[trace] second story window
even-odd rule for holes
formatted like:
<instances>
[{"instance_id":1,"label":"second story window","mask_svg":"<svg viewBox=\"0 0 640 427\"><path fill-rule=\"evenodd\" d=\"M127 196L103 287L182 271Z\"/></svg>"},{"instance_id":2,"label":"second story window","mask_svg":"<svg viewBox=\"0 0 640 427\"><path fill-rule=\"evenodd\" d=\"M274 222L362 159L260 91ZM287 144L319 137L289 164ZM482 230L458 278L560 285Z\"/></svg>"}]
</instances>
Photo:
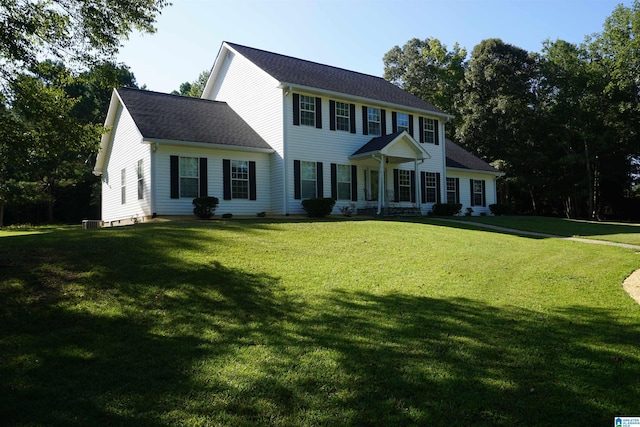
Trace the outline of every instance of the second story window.
<instances>
[{"instance_id":1,"label":"second story window","mask_svg":"<svg viewBox=\"0 0 640 427\"><path fill-rule=\"evenodd\" d=\"M423 141L427 143L435 143L435 124L433 119L429 119L425 118L423 121L423 130L422 128L423 136Z\"/></svg>"},{"instance_id":2,"label":"second story window","mask_svg":"<svg viewBox=\"0 0 640 427\"><path fill-rule=\"evenodd\" d=\"M409 115L404 113L397 113L397 130L395 131L405 131L409 132Z\"/></svg>"},{"instance_id":3,"label":"second story window","mask_svg":"<svg viewBox=\"0 0 640 427\"><path fill-rule=\"evenodd\" d=\"M315 108L315 98L310 96L304 95L300 95L300 125L312 126L316 126L315 119L316 115Z\"/></svg>"},{"instance_id":4,"label":"second story window","mask_svg":"<svg viewBox=\"0 0 640 427\"><path fill-rule=\"evenodd\" d=\"M342 102L336 102L336 129L344 131L350 131L350 104Z\"/></svg>"},{"instance_id":5,"label":"second story window","mask_svg":"<svg viewBox=\"0 0 640 427\"><path fill-rule=\"evenodd\" d=\"M368 110L368 135L381 135L381 110L377 108L373 108L369 107Z\"/></svg>"}]
</instances>

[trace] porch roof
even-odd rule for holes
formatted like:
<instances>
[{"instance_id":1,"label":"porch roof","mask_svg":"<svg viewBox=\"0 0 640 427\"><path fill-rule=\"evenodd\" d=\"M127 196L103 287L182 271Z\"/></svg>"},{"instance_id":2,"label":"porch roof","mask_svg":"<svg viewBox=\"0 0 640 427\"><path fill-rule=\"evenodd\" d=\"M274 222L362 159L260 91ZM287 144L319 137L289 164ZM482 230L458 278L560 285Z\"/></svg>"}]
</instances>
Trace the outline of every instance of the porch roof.
<instances>
[{"instance_id":1,"label":"porch roof","mask_svg":"<svg viewBox=\"0 0 640 427\"><path fill-rule=\"evenodd\" d=\"M398 162L405 162L411 160L420 160L427 159L431 157L421 144L420 144L407 132L403 130L394 133L373 138L361 147L349 157L352 161L365 158L369 158L377 154L385 155ZM405 149L397 149L402 147L403 145Z\"/></svg>"}]
</instances>

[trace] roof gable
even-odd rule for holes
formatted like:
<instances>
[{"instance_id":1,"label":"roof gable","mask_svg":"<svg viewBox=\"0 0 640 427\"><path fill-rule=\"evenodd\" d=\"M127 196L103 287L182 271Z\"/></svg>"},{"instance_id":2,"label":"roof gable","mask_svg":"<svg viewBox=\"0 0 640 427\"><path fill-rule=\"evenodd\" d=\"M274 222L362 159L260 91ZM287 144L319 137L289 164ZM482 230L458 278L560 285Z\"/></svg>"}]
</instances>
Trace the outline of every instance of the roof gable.
<instances>
[{"instance_id":1,"label":"roof gable","mask_svg":"<svg viewBox=\"0 0 640 427\"><path fill-rule=\"evenodd\" d=\"M226 145L251 149L272 149L235 111L224 102L215 101L161 93L128 88L120 88L117 92L125 107L133 119L144 139L153 139L192 142Z\"/></svg>"},{"instance_id":2,"label":"roof gable","mask_svg":"<svg viewBox=\"0 0 640 427\"><path fill-rule=\"evenodd\" d=\"M296 58L227 42L225 43L228 47L245 57L281 83L319 89L323 90L382 102L431 112L437 115L450 116L430 103L429 103L403 90L382 78Z\"/></svg>"},{"instance_id":3,"label":"roof gable","mask_svg":"<svg viewBox=\"0 0 640 427\"><path fill-rule=\"evenodd\" d=\"M364 145L353 154L349 159L356 159L364 157L368 157L375 154L381 154L393 157L407 159L405 158L418 159L426 159L431 157L422 144L418 143L407 131L399 131L394 133L373 138ZM399 154L399 151L406 151L411 153L409 157Z\"/></svg>"}]
</instances>

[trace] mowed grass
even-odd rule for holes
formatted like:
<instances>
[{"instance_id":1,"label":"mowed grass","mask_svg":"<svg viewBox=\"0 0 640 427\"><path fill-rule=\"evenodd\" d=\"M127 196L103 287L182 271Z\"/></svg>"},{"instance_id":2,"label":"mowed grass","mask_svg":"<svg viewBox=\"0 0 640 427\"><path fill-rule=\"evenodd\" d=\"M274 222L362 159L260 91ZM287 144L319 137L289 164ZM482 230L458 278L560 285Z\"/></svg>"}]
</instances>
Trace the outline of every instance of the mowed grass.
<instances>
[{"instance_id":1,"label":"mowed grass","mask_svg":"<svg viewBox=\"0 0 640 427\"><path fill-rule=\"evenodd\" d=\"M640 245L640 224L613 222L602 222L557 218L530 216L479 216L467 217L455 217L456 220L461 220L499 226L521 230L570 237L580 237L636 245Z\"/></svg>"},{"instance_id":2,"label":"mowed grass","mask_svg":"<svg viewBox=\"0 0 640 427\"><path fill-rule=\"evenodd\" d=\"M241 426L264 425L300 426L355 425L504 426L611 425L615 415L638 415L640 398L640 307L621 289L622 280L640 265L640 256L632 250L551 239L535 239L461 228L429 221L237 221L169 222L100 230L58 229L32 235L0 237L0 424L16 426Z\"/></svg>"}]
</instances>

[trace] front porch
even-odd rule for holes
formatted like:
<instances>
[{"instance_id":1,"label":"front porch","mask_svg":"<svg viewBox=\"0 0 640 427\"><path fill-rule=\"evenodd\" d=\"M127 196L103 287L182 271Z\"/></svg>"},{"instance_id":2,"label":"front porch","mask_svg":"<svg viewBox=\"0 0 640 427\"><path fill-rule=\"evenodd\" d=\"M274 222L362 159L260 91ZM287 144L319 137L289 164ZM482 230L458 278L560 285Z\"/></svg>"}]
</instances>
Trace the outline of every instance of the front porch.
<instances>
[{"instance_id":1,"label":"front porch","mask_svg":"<svg viewBox=\"0 0 640 427\"><path fill-rule=\"evenodd\" d=\"M367 205L357 210L358 215L365 215L389 217L410 217L421 216L420 178L419 167L430 156L421 144L417 143L405 130L392 134L374 138L349 157L351 161L360 163L364 169L365 184L364 189L364 194ZM402 164L411 164L413 168L398 168Z\"/></svg>"},{"instance_id":2,"label":"front porch","mask_svg":"<svg viewBox=\"0 0 640 427\"><path fill-rule=\"evenodd\" d=\"M380 208L380 213L378 213L378 207L369 207L357 209L357 216L367 216L392 217L417 217L422 216L421 209L418 207L396 207L388 206Z\"/></svg>"}]
</instances>

